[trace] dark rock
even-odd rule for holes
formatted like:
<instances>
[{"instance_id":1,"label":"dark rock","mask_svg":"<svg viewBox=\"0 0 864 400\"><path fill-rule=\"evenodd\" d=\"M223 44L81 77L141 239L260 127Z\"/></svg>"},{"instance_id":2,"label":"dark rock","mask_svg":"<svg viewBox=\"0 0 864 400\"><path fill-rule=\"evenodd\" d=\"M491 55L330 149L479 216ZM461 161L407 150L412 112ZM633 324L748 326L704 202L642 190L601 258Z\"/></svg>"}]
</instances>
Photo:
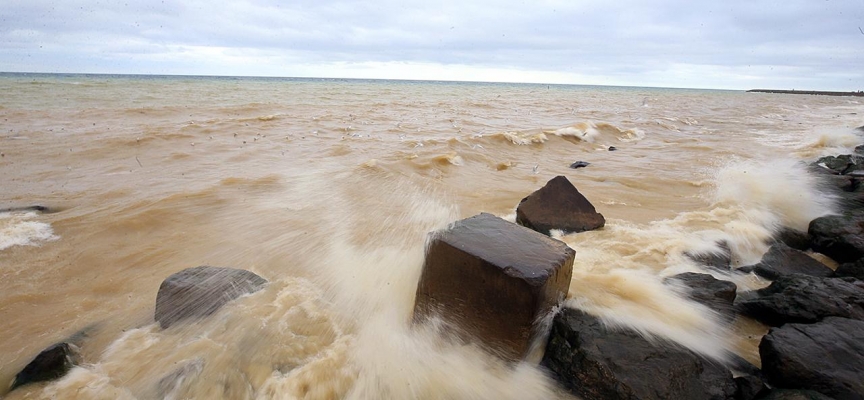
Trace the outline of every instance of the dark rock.
<instances>
[{"instance_id":1,"label":"dark rock","mask_svg":"<svg viewBox=\"0 0 864 400\"><path fill-rule=\"evenodd\" d=\"M687 297L706 306L722 314L729 314L736 296L737 287L734 283L723 280L718 280L709 274L689 273L680 274L667 278L666 281L677 281L690 289Z\"/></svg>"},{"instance_id":2,"label":"dark rock","mask_svg":"<svg viewBox=\"0 0 864 400\"><path fill-rule=\"evenodd\" d=\"M835 276L842 277L852 277L864 281L864 258L863 258L851 263L841 264L835 271Z\"/></svg>"},{"instance_id":3,"label":"dark rock","mask_svg":"<svg viewBox=\"0 0 864 400\"><path fill-rule=\"evenodd\" d=\"M689 252L684 253L687 257L702 265L711 267L723 271L727 271L731 269L731 251L726 241L721 241L716 243L720 249L720 252L695 253Z\"/></svg>"},{"instance_id":4,"label":"dark rock","mask_svg":"<svg viewBox=\"0 0 864 400\"><path fill-rule=\"evenodd\" d=\"M543 187L522 200L516 209L516 223L542 233L548 235L552 229L562 230L566 233L574 233L597 229L605 226L605 218L595 210L594 206L563 176L557 176L551 180Z\"/></svg>"},{"instance_id":5,"label":"dark rock","mask_svg":"<svg viewBox=\"0 0 864 400\"><path fill-rule=\"evenodd\" d=\"M245 294L253 293L263 288L267 280L251 272L237 269L206 266L200 266L182 270L168 277L162 282L157 295L155 311L155 320L159 322L162 328L167 328L181 320L193 317L202 317L212 314L228 302Z\"/></svg>"},{"instance_id":6,"label":"dark rock","mask_svg":"<svg viewBox=\"0 0 864 400\"><path fill-rule=\"evenodd\" d=\"M48 213L50 212L49 208L41 205L32 205L34 206L14 207L0 209L0 213L24 212L33 212Z\"/></svg>"},{"instance_id":7,"label":"dark rock","mask_svg":"<svg viewBox=\"0 0 864 400\"><path fill-rule=\"evenodd\" d=\"M545 337L549 330L534 323L550 312L568 294L575 252L562 242L491 215L483 213L454 223L449 229L434 233L427 247L425 261L417 289L414 313L415 321L422 321L435 314L462 330L466 340L483 343L491 350L509 359L521 359L527 355L532 340Z\"/></svg>"},{"instance_id":8,"label":"dark rock","mask_svg":"<svg viewBox=\"0 0 864 400\"><path fill-rule=\"evenodd\" d=\"M31 383L57 379L63 376L80 361L80 355L77 347L68 343L59 343L49 347L41 352L20 372L16 376L10 390Z\"/></svg>"},{"instance_id":9,"label":"dark rock","mask_svg":"<svg viewBox=\"0 0 864 400\"><path fill-rule=\"evenodd\" d=\"M762 258L759 263L741 271L746 272L752 271L758 275L768 279L776 279L781 276L793 274L801 274L820 277L827 277L833 275L833 271L829 267L818 261L801 251L792 248L783 243L775 243Z\"/></svg>"},{"instance_id":10,"label":"dark rock","mask_svg":"<svg viewBox=\"0 0 864 400\"><path fill-rule=\"evenodd\" d=\"M618 149L614 146L610 146L608 149L608 151L615 151Z\"/></svg>"},{"instance_id":11,"label":"dark rock","mask_svg":"<svg viewBox=\"0 0 864 400\"><path fill-rule=\"evenodd\" d=\"M838 399L864 399L864 322L843 318L829 317L821 322L813 324L788 324L778 328L772 328L760 343L759 350L763 365L763 372L769 384L784 388L813 390Z\"/></svg>"},{"instance_id":12,"label":"dark rock","mask_svg":"<svg viewBox=\"0 0 864 400\"><path fill-rule=\"evenodd\" d=\"M762 397L757 398L760 400L836 400L818 392L810 390L779 389L778 389L774 389Z\"/></svg>"},{"instance_id":13,"label":"dark rock","mask_svg":"<svg viewBox=\"0 0 864 400\"><path fill-rule=\"evenodd\" d=\"M554 320L543 364L557 375L562 384L575 394L587 400L618 399L732 399L737 388L729 370L706 360L690 351L670 343L664 345L649 341L632 331L612 330L597 318L574 309L564 309Z\"/></svg>"},{"instance_id":14,"label":"dark rock","mask_svg":"<svg viewBox=\"0 0 864 400\"><path fill-rule=\"evenodd\" d=\"M864 155L864 145L859 145L854 148L854 153L858 154L859 155ZM863 129L862 131L864 131Z\"/></svg>"},{"instance_id":15,"label":"dark rock","mask_svg":"<svg viewBox=\"0 0 864 400\"><path fill-rule=\"evenodd\" d=\"M864 257L864 213L855 215L831 215L817 218L810 222L808 232L811 237L811 249L826 255L840 263L852 262Z\"/></svg>"},{"instance_id":16,"label":"dark rock","mask_svg":"<svg viewBox=\"0 0 864 400\"><path fill-rule=\"evenodd\" d=\"M734 378L735 383L737 388L735 396L735 400L752 400L757 398L761 394L767 391L762 378L756 376L748 375Z\"/></svg>"},{"instance_id":17,"label":"dark rock","mask_svg":"<svg viewBox=\"0 0 864 400\"><path fill-rule=\"evenodd\" d=\"M774 239L777 242L783 243L794 249L804 251L810 249L810 237L807 232L803 232L790 228L782 228L775 234Z\"/></svg>"},{"instance_id":18,"label":"dark rock","mask_svg":"<svg viewBox=\"0 0 864 400\"><path fill-rule=\"evenodd\" d=\"M790 275L780 277L766 288L757 291L740 294L736 306L740 313L753 318L771 326L778 326L788 322L803 323L812 323L831 316L836 316L857 319L864 319L864 287L855 284L854 278L822 278L803 275Z\"/></svg>"},{"instance_id":19,"label":"dark rock","mask_svg":"<svg viewBox=\"0 0 864 400\"><path fill-rule=\"evenodd\" d=\"M823 165L827 168L840 174L845 174L847 171L856 169L857 164L864 162L864 158L856 155L840 155L838 156L828 156L820 158L815 162L819 165Z\"/></svg>"},{"instance_id":20,"label":"dark rock","mask_svg":"<svg viewBox=\"0 0 864 400\"><path fill-rule=\"evenodd\" d=\"M570 165L570 168L575 169L582 168L586 167L590 165L590 163L585 161L576 161Z\"/></svg>"}]
</instances>

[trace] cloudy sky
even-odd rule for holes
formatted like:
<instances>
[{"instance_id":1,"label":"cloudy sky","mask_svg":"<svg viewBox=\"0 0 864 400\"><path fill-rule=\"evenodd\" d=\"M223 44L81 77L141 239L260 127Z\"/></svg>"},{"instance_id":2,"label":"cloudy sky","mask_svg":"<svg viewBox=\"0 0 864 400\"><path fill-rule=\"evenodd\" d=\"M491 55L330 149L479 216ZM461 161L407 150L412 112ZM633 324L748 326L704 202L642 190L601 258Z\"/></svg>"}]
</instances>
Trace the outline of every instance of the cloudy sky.
<instances>
[{"instance_id":1,"label":"cloudy sky","mask_svg":"<svg viewBox=\"0 0 864 400\"><path fill-rule=\"evenodd\" d=\"M736 0L714 1L669 0L661 1L613 0L453 0L425 1L237 0L222 2L211 0L3 0L0 9L0 71L330 77L497 81L743 89L758 87L792 89L864 90L864 0Z\"/></svg>"}]
</instances>

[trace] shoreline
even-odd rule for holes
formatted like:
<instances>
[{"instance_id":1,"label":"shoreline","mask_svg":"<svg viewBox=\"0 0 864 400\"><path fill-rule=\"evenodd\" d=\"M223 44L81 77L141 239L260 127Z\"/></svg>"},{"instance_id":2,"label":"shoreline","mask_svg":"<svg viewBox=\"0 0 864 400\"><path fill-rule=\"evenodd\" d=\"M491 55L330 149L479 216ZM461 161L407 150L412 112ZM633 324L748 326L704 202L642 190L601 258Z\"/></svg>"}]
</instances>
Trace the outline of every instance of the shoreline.
<instances>
[{"instance_id":1,"label":"shoreline","mask_svg":"<svg viewBox=\"0 0 864 400\"><path fill-rule=\"evenodd\" d=\"M747 93L760 93L783 94L817 95L834 96L841 96L864 97L864 91L843 92L829 91L814 91L790 90L757 89L746 90Z\"/></svg>"}]
</instances>

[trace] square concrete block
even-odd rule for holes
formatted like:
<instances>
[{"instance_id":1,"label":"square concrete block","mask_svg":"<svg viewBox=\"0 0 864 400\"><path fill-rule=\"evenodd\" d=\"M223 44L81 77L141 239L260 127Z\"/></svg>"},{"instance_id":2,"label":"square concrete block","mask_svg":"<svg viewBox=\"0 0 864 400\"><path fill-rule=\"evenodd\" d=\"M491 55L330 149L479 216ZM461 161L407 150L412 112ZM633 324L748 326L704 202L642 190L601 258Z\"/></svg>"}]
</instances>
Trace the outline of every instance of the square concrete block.
<instances>
[{"instance_id":1,"label":"square concrete block","mask_svg":"<svg viewBox=\"0 0 864 400\"><path fill-rule=\"evenodd\" d=\"M490 214L484 213L455 223L448 229L433 233L427 248L425 261L416 294L414 321L421 321L435 314L455 326L471 341L483 345L507 359L517 360L526 357L532 340L539 334L545 334L536 323L566 297L572 275L572 266L575 253L566 244L524 227L506 221Z\"/></svg>"}]
</instances>

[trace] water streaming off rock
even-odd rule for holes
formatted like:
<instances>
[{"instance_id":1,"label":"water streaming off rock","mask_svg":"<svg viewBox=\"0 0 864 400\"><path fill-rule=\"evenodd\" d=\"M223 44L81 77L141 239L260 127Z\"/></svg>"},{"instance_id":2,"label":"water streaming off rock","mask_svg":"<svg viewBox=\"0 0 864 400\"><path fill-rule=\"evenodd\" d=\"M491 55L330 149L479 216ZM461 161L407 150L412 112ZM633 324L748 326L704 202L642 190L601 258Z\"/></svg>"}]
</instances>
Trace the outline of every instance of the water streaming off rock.
<instances>
[{"instance_id":1,"label":"water streaming off rock","mask_svg":"<svg viewBox=\"0 0 864 400\"><path fill-rule=\"evenodd\" d=\"M701 269L682 252L715 249L716 240L727 240L737 266L754 262L767 248L765 241L778 226L804 227L811 218L831 211L831 199L819 193L800 161L847 150L861 141L850 129L863 124L864 107L854 98L774 95L714 91L532 85L265 79L2 75L0 105L0 208L45 204L57 213L0 213L0 381L4 386L40 349L71 336L80 343L84 363L58 382L22 387L7 398L32 397L130 399L173 398L281 399L474 398L566 398L542 370L528 363L506 364L472 346L451 339L445 327L409 325L426 233L482 211L510 218L518 201L556 175L566 175L608 220L605 229L560 237L577 252L568 305L600 315L610 324L628 326L719 358L727 348L753 359L761 327L742 322L724 329L705 308L684 300L674 287L662 285L663 276ZM199 264L249 269L271 281L264 290L234 301L207 319L162 330L152 320L158 284L171 273ZM746 275L726 276L745 288L765 284ZM577 160L591 162L587 168L568 169Z\"/></svg>"}]
</instances>

